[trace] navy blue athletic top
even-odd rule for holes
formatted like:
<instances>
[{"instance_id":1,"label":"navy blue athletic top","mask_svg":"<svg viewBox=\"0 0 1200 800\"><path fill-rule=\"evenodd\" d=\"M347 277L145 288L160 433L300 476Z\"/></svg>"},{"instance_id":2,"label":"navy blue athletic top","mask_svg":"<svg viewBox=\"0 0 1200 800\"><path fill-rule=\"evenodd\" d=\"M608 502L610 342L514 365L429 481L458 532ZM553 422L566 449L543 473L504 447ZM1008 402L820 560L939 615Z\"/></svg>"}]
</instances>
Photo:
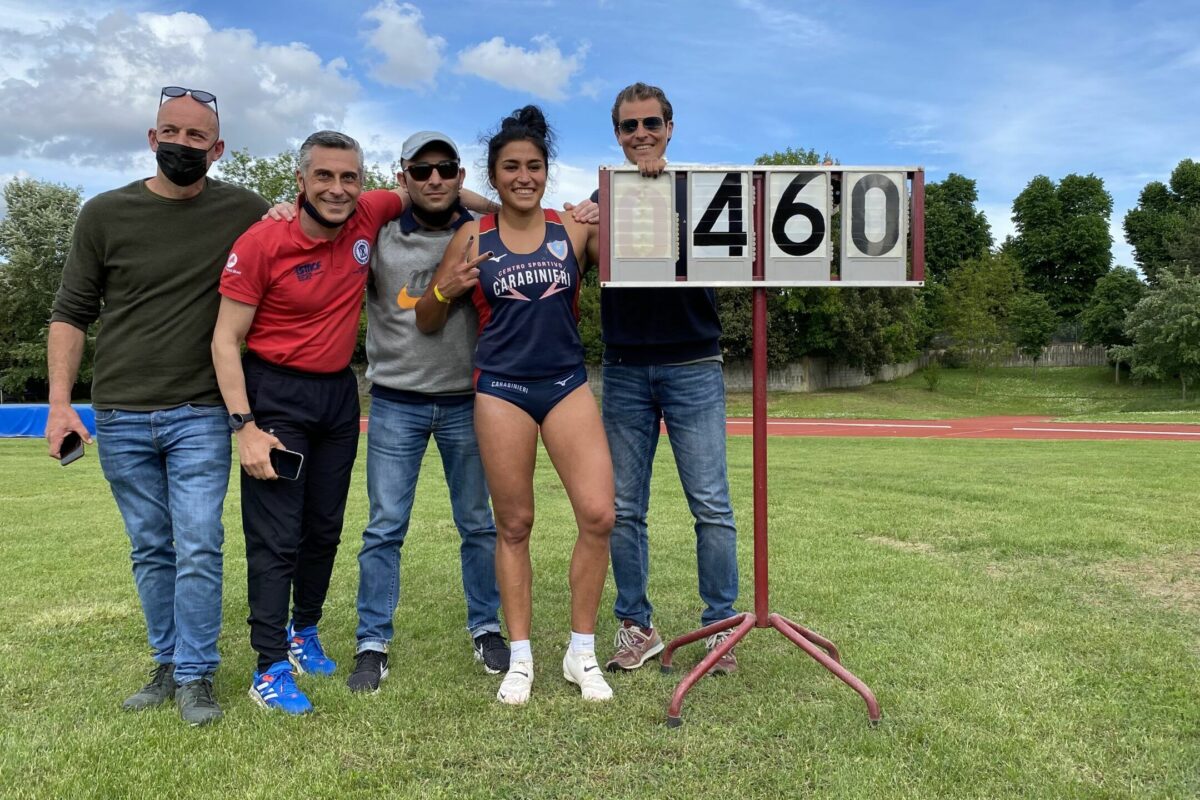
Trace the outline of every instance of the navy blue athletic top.
<instances>
[{"instance_id":1,"label":"navy blue athletic top","mask_svg":"<svg viewBox=\"0 0 1200 800\"><path fill-rule=\"evenodd\" d=\"M533 379L559 376L583 363L584 352L578 329L579 266L566 229L555 210L543 209L545 216L545 236L539 248L531 254L513 254L501 241L497 215L489 214L479 220L479 252L492 251L493 257L479 265L479 282L473 293L473 300L478 312L479 324L475 361L476 369L514 378Z\"/></svg>"}]
</instances>

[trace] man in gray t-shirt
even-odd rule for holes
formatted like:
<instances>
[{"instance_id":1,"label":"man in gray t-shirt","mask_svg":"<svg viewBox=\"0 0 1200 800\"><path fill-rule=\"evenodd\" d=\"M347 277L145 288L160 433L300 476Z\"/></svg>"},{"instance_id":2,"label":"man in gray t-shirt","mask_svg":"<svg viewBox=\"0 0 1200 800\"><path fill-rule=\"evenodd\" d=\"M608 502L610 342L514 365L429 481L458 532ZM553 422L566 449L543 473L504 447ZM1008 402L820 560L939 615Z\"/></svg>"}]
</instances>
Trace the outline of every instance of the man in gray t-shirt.
<instances>
[{"instance_id":1,"label":"man in gray t-shirt","mask_svg":"<svg viewBox=\"0 0 1200 800\"><path fill-rule=\"evenodd\" d=\"M509 649L500 633L494 559L496 533L473 424L474 396L472 373L478 316L468 296L451 302L440 297L430 281L456 228L472 218L458 197L465 177L454 142L443 134L425 130L409 137L403 144L400 180L406 185L412 202L402 215L381 229L372 259L367 292L367 377L373 382L367 449L367 479L370 510L359 559L360 574L356 666L347 683L352 692L375 691L387 673L387 655L399 595L400 551L408 529L420 467L431 435L436 441L448 485L454 522L461 536L461 568L467 607L467 628L474 641L475 657L490 674L504 673L508 669ZM445 327L430 336L417 331L413 308L426 290L451 305Z\"/></svg>"}]
</instances>

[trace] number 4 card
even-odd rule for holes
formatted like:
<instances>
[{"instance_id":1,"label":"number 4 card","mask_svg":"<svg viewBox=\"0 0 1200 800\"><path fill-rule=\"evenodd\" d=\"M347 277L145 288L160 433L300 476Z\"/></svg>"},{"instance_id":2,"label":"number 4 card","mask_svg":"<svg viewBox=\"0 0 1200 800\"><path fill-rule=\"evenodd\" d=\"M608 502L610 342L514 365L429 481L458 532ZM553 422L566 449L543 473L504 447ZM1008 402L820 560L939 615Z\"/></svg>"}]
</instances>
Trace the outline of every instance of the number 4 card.
<instances>
[{"instance_id":1,"label":"number 4 card","mask_svg":"<svg viewBox=\"0 0 1200 800\"><path fill-rule=\"evenodd\" d=\"M746 171L728 171L719 168L715 170L692 169L688 174L689 221L690 233L688 240L688 280L699 282L749 281L753 279L753 243L749 232L752 228L750 174Z\"/></svg>"}]
</instances>

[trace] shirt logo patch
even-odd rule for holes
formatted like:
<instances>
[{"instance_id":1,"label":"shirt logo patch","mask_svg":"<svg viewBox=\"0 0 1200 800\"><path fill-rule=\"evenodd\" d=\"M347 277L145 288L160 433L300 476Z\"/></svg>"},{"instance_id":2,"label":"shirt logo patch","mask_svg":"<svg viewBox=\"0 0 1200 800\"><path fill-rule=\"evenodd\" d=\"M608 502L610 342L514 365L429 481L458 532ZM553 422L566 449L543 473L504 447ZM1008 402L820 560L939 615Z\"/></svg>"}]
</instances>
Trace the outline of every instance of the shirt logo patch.
<instances>
[{"instance_id":1,"label":"shirt logo patch","mask_svg":"<svg viewBox=\"0 0 1200 800\"><path fill-rule=\"evenodd\" d=\"M235 268L238 261L238 257L236 253L231 252L224 267L225 271L235 274L241 274L240 271Z\"/></svg>"},{"instance_id":2,"label":"shirt logo patch","mask_svg":"<svg viewBox=\"0 0 1200 800\"><path fill-rule=\"evenodd\" d=\"M353 244L353 255L356 261L361 265L367 265L370 259L370 243L368 239L364 238L360 238Z\"/></svg>"},{"instance_id":3,"label":"shirt logo patch","mask_svg":"<svg viewBox=\"0 0 1200 800\"><path fill-rule=\"evenodd\" d=\"M567 256L568 249L566 240L557 240L546 243L548 252L560 261L564 261Z\"/></svg>"},{"instance_id":4,"label":"shirt logo patch","mask_svg":"<svg viewBox=\"0 0 1200 800\"><path fill-rule=\"evenodd\" d=\"M302 264L293 268L293 272L299 281L307 281L312 278L315 274L321 271L321 261L316 261Z\"/></svg>"}]
</instances>

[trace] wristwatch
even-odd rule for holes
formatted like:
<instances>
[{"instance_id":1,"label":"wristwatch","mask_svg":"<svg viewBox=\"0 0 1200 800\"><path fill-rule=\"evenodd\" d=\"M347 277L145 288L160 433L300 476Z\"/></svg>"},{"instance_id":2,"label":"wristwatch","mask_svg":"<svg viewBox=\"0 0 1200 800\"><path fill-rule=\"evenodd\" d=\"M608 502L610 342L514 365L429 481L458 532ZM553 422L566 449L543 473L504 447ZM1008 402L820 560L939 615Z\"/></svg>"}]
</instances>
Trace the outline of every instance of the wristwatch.
<instances>
[{"instance_id":1,"label":"wristwatch","mask_svg":"<svg viewBox=\"0 0 1200 800\"><path fill-rule=\"evenodd\" d=\"M244 413L231 413L228 417L228 422L232 431L236 432L241 430L247 422L255 421L254 415L250 412Z\"/></svg>"}]
</instances>

